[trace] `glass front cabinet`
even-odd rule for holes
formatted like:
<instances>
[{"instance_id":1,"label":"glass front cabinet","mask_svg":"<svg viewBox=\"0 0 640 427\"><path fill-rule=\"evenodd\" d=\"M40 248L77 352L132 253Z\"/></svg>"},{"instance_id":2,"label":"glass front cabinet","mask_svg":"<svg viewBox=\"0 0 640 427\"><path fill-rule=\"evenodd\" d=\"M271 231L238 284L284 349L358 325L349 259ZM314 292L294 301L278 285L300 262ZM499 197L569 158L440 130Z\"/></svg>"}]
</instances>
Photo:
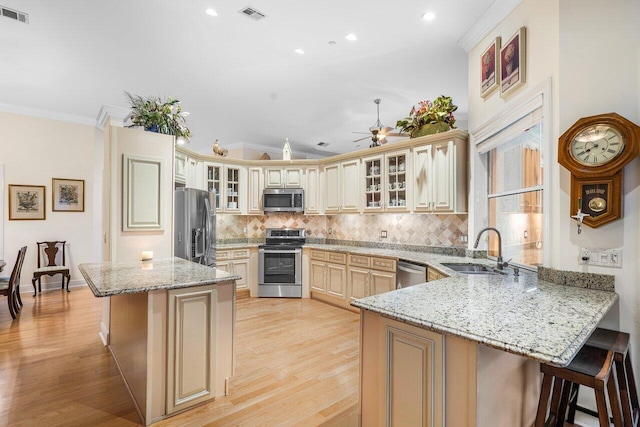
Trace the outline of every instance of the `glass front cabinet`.
<instances>
[{"instance_id":1,"label":"glass front cabinet","mask_svg":"<svg viewBox=\"0 0 640 427\"><path fill-rule=\"evenodd\" d=\"M409 207L407 202L410 189L409 168L409 150L395 152L363 159L364 178L363 181L365 187L364 212L387 211L408 211Z\"/></svg>"},{"instance_id":2,"label":"glass front cabinet","mask_svg":"<svg viewBox=\"0 0 640 427\"><path fill-rule=\"evenodd\" d=\"M244 195L244 188L241 183L246 179L246 171L243 167L232 165L224 165L211 163L207 163L205 169L206 190L215 191L216 207L216 212L236 213L240 213L243 206L246 210L246 201L243 199Z\"/></svg>"},{"instance_id":3,"label":"glass front cabinet","mask_svg":"<svg viewBox=\"0 0 640 427\"><path fill-rule=\"evenodd\" d=\"M223 206L221 204L222 197L221 193L222 185L222 174L223 166L219 164L210 164L210 163L206 165L205 171L206 175L205 177L206 187L207 191L215 191L215 201L216 211L220 213L223 209Z\"/></svg>"}]
</instances>

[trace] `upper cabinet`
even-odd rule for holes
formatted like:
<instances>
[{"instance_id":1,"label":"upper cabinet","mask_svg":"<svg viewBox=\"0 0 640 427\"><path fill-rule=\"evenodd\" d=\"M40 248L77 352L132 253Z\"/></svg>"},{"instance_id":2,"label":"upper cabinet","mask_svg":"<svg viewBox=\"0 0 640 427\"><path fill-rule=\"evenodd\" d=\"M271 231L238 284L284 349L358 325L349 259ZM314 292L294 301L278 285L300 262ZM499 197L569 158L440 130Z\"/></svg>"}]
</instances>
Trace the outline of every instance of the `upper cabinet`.
<instances>
[{"instance_id":1,"label":"upper cabinet","mask_svg":"<svg viewBox=\"0 0 640 427\"><path fill-rule=\"evenodd\" d=\"M216 195L216 211L228 213L247 213L247 169L243 166L227 164L205 163L205 173L206 189L210 191L215 191Z\"/></svg>"},{"instance_id":2,"label":"upper cabinet","mask_svg":"<svg viewBox=\"0 0 640 427\"><path fill-rule=\"evenodd\" d=\"M197 176L197 168L198 162L193 158L183 153L177 151L175 152L174 175L174 179L175 183L182 184L186 187L193 188L199 188Z\"/></svg>"},{"instance_id":3,"label":"upper cabinet","mask_svg":"<svg viewBox=\"0 0 640 427\"><path fill-rule=\"evenodd\" d=\"M467 212L467 141L457 141L452 139L412 148L413 152L415 185L413 195L413 210L428 212Z\"/></svg>"},{"instance_id":4,"label":"upper cabinet","mask_svg":"<svg viewBox=\"0 0 640 427\"><path fill-rule=\"evenodd\" d=\"M426 136L320 160L279 161L269 162L242 160L199 155L182 148L176 149L175 162L175 182L186 186L216 191L216 208L218 212L244 214L263 214L262 193L265 188L303 188L306 214L371 213L377 212L462 213L467 211L468 135L462 131L455 130L449 132Z\"/></svg>"},{"instance_id":5,"label":"upper cabinet","mask_svg":"<svg viewBox=\"0 0 640 427\"><path fill-rule=\"evenodd\" d=\"M264 167L265 183L265 188L303 188L303 168L299 167Z\"/></svg>"},{"instance_id":6,"label":"upper cabinet","mask_svg":"<svg viewBox=\"0 0 640 427\"><path fill-rule=\"evenodd\" d=\"M321 195L320 184L320 169L316 166L306 168L306 179L304 188L305 210L305 214L321 214L321 200L320 193Z\"/></svg>"},{"instance_id":7,"label":"upper cabinet","mask_svg":"<svg viewBox=\"0 0 640 427\"><path fill-rule=\"evenodd\" d=\"M324 180L325 206L324 213L356 213L360 211L360 195L359 186L354 184L360 181L359 170L360 172L360 159L353 159L325 166L324 171Z\"/></svg>"},{"instance_id":8,"label":"upper cabinet","mask_svg":"<svg viewBox=\"0 0 640 427\"><path fill-rule=\"evenodd\" d=\"M364 178L360 180L364 196L364 204L363 208L365 212L385 211L394 212L401 212L410 210L409 196L411 188L410 150L403 150L366 158L362 160Z\"/></svg>"}]
</instances>

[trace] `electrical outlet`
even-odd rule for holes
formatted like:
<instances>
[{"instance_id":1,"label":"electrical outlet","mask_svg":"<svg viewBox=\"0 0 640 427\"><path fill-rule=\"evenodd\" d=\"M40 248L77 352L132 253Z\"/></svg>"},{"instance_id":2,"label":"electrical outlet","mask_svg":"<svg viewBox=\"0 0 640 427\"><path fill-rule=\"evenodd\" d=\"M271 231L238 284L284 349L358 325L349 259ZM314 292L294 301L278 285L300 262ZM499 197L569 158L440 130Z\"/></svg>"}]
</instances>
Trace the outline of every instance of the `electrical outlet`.
<instances>
[{"instance_id":1,"label":"electrical outlet","mask_svg":"<svg viewBox=\"0 0 640 427\"><path fill-rule=\"evenodd\" d=\"M332 229L330 226L327 230L328 234L331 235L332 233Z\"/></svg>"},{"instance_id":2,"label":"electrical outlet","mask_svg":"<svg viewBox=\"0 0 640 427\"><path fill-rule=\"evenodd\" d=\"M468 241L468 235L460 235L459 238L460 243L467 243Z\"/></svg>"},{"instance_id":3,"label":"electrical outlet","mask_svg":"<svg viewBox=\"0 0 640 427\"><path fill-rule=\"evenodd\" d=\"M526 230L525 229L523 235L524 239L527 239L528 237L528 231Z\"/></svg>"},{"instance_id":4,"label":"electrical outlet","mask_svg":"<svg viewBox=\"0 0 640 427\"><path fill-rule=\"evenodd\" d=\"M591 256L589 249L583 248L581 249L580 258L580 264L588 264Z\"/></svg>"},{"instance_id":5,"label":"electrical outlet","mask_svg":"<svg viewBox=\"0 0 640 427\"><path fill-rule=\"evenodd\" d=\"M381 230L381 234L380 237L383 238L387 238L387 231L385 230Z\"/></svg>"},{"instance_id":6,"label":"electrical outlet","mask_svg":"<svg viewBox=\"0 0 640 427\"><path fill-rule=\"evenodd\" d=\"M622 249L599 249L581 248L579 263L585 265L590 265L604 267L622 268Z\"/></svg>"},{"instance_id":7,"label":"electrical outlet","mask_svg":"<svg viewBox=\"0 0 640 427\"><path fill-rule=\"evenodd\" d=\"M247 227L243 227L243 233L246 234L247 232Z\"/></svg>"}]
</instances>

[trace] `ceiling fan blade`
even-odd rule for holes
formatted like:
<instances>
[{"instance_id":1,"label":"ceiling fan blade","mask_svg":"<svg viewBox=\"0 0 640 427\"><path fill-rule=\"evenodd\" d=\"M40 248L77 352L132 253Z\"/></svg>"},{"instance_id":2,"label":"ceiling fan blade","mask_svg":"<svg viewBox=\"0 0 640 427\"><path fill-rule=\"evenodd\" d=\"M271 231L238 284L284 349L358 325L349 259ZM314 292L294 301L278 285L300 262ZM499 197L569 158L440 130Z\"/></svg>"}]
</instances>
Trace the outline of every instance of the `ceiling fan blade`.
<instances>
[{"instance_id":1,"label":"ceiling fan blade","mask_svg":"<svg viewBox=\"0 0 640 427\"><path fill-rule=\"evenodd\" d=\"M380 133L387 134L389 134L387 133L395 128L390 127L387 127L383 128L380 132Z\"/></svg>"},{"instance_id":2,"label":"ceiling fan blade","mask_svg":"<svg viewBox=\"0 0 640 427\"><path fill-rule=\"evenodd\" d=\"M395 132L393 133L386 133L385 136L400 137L409 136L409 134L404 133L400 132L400 133Z\"/></svg>"},{"instance_id":3,"label":"ceiling fan blade","mask_svg":"<svg viewBox=\"0 0 640 427\"><path fill-rule=\"evenodd\" d=\"M372 133L370 132L353 132L351 133L358 134L365 134L369 135Z\"/></svg>"},{"instance_id":4,"label":"ceiling fan blade","mask_svg":"<svg viewBox=\"0 0 640 427\"><path fill-rule=\"evenodd\" d=\"M352 142L356 143L354 142L359 142L370 138L368 135L367 137L365 137L352 141Z\"/></svg>"}]
</instances>

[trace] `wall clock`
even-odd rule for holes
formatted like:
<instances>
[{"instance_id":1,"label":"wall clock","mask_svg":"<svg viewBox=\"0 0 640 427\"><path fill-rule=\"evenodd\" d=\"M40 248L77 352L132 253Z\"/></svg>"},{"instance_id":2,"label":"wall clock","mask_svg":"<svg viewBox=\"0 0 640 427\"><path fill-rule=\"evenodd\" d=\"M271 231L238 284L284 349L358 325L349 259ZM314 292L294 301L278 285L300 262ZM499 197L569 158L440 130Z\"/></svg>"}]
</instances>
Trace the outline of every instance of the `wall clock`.
<instances>
[{"instance_id":1,"label":"wall clock","mask_svg":"<svg viewBox=\"0 0 640 427\"><path fill-rule=\"evenodd\" d=\"M595 228L616 220L622 217L622 188L623 168L640 153L640 127L616 113L608 113L580 119L559 138L558 162L571 172L571 197L570 214L586 225Z\"/></svg>"}]
</instances>

